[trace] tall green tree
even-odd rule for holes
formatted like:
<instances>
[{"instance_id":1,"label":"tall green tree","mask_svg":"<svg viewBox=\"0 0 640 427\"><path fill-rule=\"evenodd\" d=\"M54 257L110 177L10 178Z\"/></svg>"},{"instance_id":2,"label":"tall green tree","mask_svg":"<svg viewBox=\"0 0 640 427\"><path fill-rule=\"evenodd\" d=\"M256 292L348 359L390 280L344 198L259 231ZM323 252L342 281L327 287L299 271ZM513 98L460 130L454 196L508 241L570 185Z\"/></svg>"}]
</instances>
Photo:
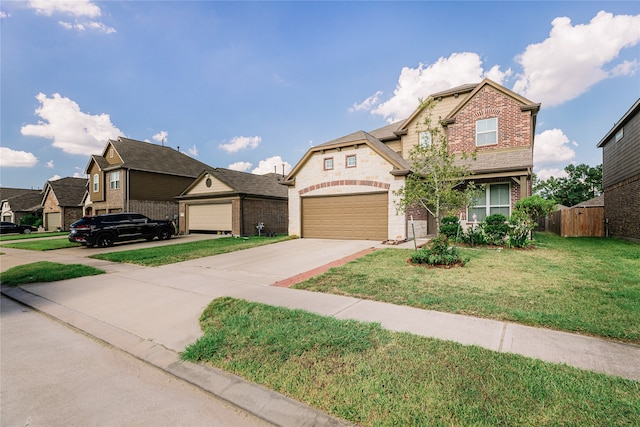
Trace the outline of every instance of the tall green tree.
<instances>
[{"instance_id":1,"label":"tall green tree","mask_svg":"<svg viewBox=\"0 0 640 427\"><path fill-rule=\"evenodd\" d=\"M602 192L602 165L592 167L586 164L574 165L570 164L563 169L568 176L559 178L551 177L546 180L534 180L534 193L548 200L554 200L558 203L570 207L595 197L599 196Z\"/></svg>"},{"instance_id":2,"label":"tall green tree","mask_svg":"<svg viewBox=\"0 0 640 427\"><path fill-rule=\"evenodd\" d=\"M440 217L449 214L456 214L466 206L470 206L477 195L477 188L473 182L468 180L472 174L471 165L476 157L476 152L454 154L449 152L445 133L440 121L433 123L432 114L434 103L432 99L421 101L421 106L426 112L424 120L418 124L417 130L420 136L420 143L414 146L409 153L409 159L411 163L411 173L407 176L404 187L394 192L398 197L397 207L402 213L415 206L421 206L435 217L437 232L440 232Z\"/></svg>"}]
</instances>

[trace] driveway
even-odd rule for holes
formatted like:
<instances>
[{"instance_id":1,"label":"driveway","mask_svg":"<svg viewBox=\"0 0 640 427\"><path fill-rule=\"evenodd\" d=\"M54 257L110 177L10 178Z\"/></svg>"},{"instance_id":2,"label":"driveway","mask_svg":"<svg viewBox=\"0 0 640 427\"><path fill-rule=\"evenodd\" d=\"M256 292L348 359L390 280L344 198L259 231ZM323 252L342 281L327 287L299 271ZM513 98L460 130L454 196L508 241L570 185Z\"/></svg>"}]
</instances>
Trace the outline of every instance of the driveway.
<instances>
[{"instance_id":1,"label":"driveway","mask_svg":"<svg viewBox=\"0 0 640 427\"><path fill-rule=\"evenodd\" d=\"M296 239L269 245L158 267L145 267L84 259L94 251L83 248L77 248L54 251L67 262L89 263L101 268L108 263L109 274L40 284L22 285L23 289L40 297L32 303L48 306L42 310L68 309L178 352L201 336L199 318L206 306L216 297L230 296L277 305L301 307L299 298L303 298L308 308L318 312L318 302L324 299L333 300L341 297L326 295L311 299L303 297L307 292L269 286L277 282L316 268L374 246L378 242L345 240Z\"/></svg>"}]
</instances>

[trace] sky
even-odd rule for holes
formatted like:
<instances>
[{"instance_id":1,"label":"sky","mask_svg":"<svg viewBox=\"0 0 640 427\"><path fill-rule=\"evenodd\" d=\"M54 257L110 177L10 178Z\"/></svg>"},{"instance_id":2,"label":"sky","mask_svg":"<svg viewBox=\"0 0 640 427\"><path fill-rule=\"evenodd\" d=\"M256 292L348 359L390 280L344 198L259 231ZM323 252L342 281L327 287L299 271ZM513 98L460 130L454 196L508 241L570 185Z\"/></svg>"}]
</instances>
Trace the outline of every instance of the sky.
<instances>
[{"instance_id":1,"label":"sky","mask_svg":"<svg viewBox=\"0 0 640 427\"><path fill-rule=\"evenodd\" d=\"M488 78L543 106L538 115L534 147L534 172L542 179L561 176L567 164L600 165L603 157L597 144L640 96L640 1L446 1L401 2L383 1L260 2L180 1L3 0L0 4L0 186L41 189L48 180L83 175L90 156L102 152L108 140L120 136L173 147L209 165L254 173L289 172L310 147L361 130L370 131L407 117L429 94Z\"/></svg>"}]
</instances>

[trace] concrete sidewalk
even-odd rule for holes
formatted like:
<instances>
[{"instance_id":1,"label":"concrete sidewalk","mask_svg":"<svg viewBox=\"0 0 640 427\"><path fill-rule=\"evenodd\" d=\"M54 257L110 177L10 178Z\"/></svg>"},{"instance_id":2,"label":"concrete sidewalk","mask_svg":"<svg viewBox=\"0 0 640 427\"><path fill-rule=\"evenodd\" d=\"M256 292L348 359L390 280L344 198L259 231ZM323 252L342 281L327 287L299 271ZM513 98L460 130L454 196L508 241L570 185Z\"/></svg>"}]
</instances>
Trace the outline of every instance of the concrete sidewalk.
<instances>
[{"instance_id":1,"label":"concrete sidewalk","mask_svg":"<svg viewBox=\"0 0 640 427\"><path fill-rule=\"evenodd\" d=\"M272 305L305 310L342 319L377 322L387 329L480 346L494 351L515 353L556 363L563 363L580 368L640 381L640 346L545 329L534 328L511 323L431 311L341 296L297 290L272 285L378 245L368 241L339 241L298 239L261 247L153 268L108 263L58 252L58 262L88 263L107 270L109 274L50 283L26 285L18 288L2 288L2 293L45 313L191 382L272 423L283 425L336 425L344 423L275 393L213 369L180 361L178 353L201 336L198 318L213 298L228 296ZM19 256L4 248L9 256ZM413 247L413 241L401 245Z\"/></svg>"}]
</instances>

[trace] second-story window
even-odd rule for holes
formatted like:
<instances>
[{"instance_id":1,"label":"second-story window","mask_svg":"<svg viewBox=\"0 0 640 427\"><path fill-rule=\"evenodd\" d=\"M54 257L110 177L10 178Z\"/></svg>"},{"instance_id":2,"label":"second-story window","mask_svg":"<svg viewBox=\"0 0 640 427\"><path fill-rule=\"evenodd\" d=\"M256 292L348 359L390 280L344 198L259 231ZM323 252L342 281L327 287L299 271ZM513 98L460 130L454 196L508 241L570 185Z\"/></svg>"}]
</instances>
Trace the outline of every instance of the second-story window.
<instances>
[{"instance_id":1,"label":"second-story window","mask_svg":"<svg viewBox=\"0 0 640 427\"><path fill-rule=\"evenodd\" d=\"M498 118L490 118L476 121L476 146L483 146L497 144L497 140Z\"/></svg>"},{"instance_id":2,"label":"second-story window","mask_svg":"<svg viewBox=\"0 0 640 427\"><path fill-rule=\"evenodd\" d=\"M624 128L622 128L618 130L615 135L615 141L617 142L623 138L624 134Z\"/></svg>"},{"instance_id":3,"label":"second-story window","mask_svg":"<svg viewBox=\"0 0 640 427\"><path fill-rule=\"evenodd\" d=\"M110 173L110 189L112 190L119 189L120 187L120 176L119 171L115 171Z\"/></svg>"},{"instance_id":4,"label":"second-story window","mask_svg":"<svg viewBox=\"0 0 640 427\"><path fill-rule=\"evenodd\" d=\"M349 168L356 167L356 155L347 155L346 158L346 167Z\"/></svg>"},{"instance_id":5,"label":"second-story window","mask_svg":"<svg viewBox=\"0 0 640 427\"><path fill-rule=\"evenodd\" d=\"M93 192L98 192L99 190L99 176L97 173L93 175Z\"/></svg>"},{"instance_id":6,"label":"second-story window","mask_svg":"<svg viewBox=\"0 0 640 427\"><path fill-rule=\"evenodd\" d=\"M333 158L331 157L329 158L325 158L324 161L324 170L332 170L334 167Z\"/></svg>"}]
</instances>

